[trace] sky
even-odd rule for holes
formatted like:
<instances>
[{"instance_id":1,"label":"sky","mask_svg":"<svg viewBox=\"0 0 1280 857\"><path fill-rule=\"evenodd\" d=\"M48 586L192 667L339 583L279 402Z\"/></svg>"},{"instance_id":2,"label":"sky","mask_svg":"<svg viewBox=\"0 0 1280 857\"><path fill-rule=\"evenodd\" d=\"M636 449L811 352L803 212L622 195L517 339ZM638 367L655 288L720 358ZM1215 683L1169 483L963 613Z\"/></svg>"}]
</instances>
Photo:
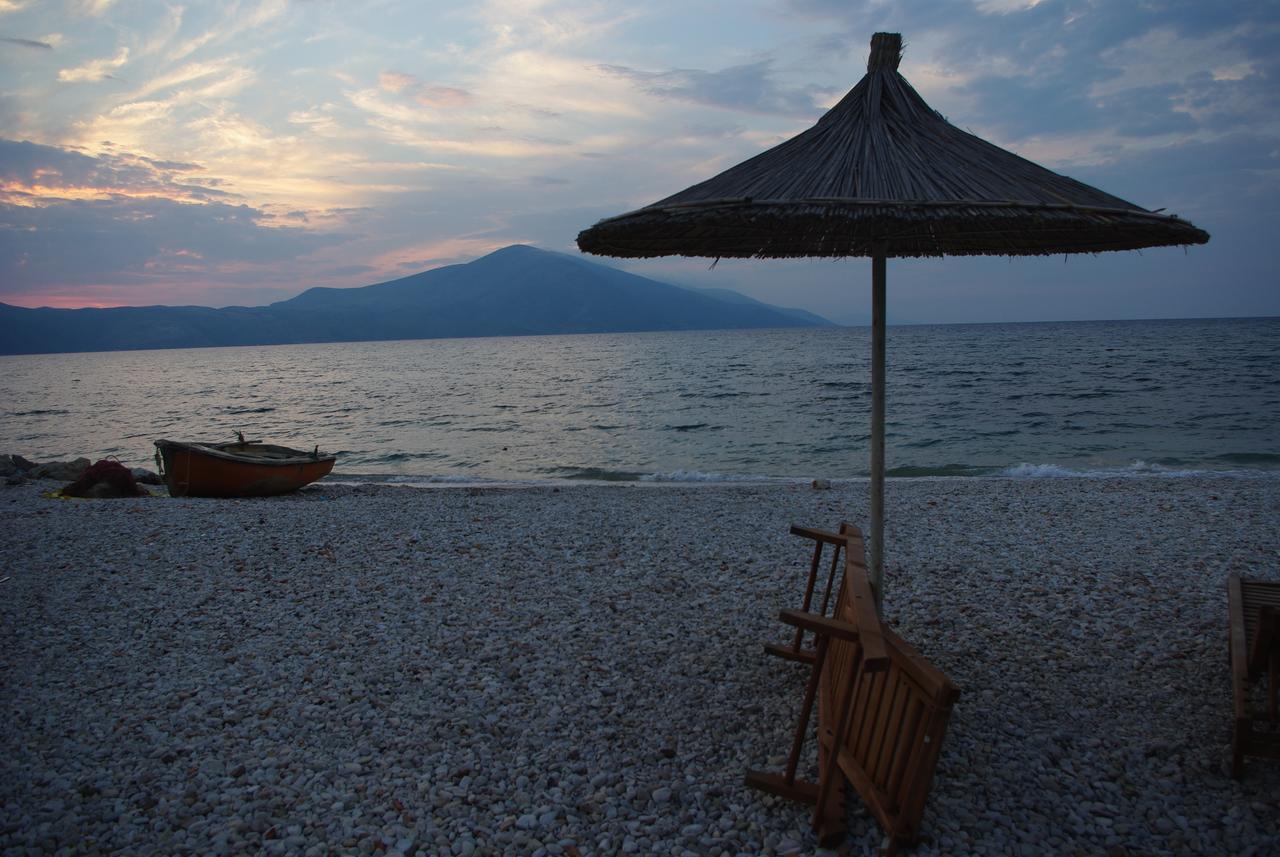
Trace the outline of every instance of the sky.
<instances>
[{"instance_id":1,"label":"sky","mask_svg":"<svg viewBox=\"0 0 1280 857\"><path fill-rule=\"evenodd\" d=\"M1094 256L889 260L890 322L960 322L1280 315L1280 2L1273 0L782 0L605 2L601 0L307 0L160 2L153 0L0 0L0 302L26 306L259 305L291 297L310 286L355 287L469 260L515 242L576 254L576 233L599 220L667 197L806 129L862 77L872 32L902 32L906 46L900 72L951 123L1043 165L1143 206L1183 216L1212 235L1209 245ZM844 323L862 323L870 312L868 260L614 260L590 259L684 286L731 288L772 303L800 307Z\"/></svg>"}]
</instances>

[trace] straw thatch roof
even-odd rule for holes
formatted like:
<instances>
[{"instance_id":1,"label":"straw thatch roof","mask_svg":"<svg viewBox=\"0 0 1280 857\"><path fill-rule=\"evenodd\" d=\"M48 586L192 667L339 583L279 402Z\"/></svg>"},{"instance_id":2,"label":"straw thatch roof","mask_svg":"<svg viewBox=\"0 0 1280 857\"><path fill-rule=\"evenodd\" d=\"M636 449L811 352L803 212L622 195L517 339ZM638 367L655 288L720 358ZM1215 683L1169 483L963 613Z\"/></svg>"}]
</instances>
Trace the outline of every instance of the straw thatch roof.
<instances>
[{"instance_id":1,"label":"straw thatch roof","mask_svg":"<svg viewBox=\"0 0 1280 857\"><path fill-rule=\"evenodd\" d=\"M953 126L932 109L897 71L901 50L901 35L880 33L873 37L867 75L811 129L712 178L644 208L603 220L578 235L578 245L584 252L621 257L683 256L776 258L869 256L1030 255L1126 250L1152 246L1203 244L1210 236L1180 218L1158 214L1041 167Z\"/></svg>"}]
</instances>

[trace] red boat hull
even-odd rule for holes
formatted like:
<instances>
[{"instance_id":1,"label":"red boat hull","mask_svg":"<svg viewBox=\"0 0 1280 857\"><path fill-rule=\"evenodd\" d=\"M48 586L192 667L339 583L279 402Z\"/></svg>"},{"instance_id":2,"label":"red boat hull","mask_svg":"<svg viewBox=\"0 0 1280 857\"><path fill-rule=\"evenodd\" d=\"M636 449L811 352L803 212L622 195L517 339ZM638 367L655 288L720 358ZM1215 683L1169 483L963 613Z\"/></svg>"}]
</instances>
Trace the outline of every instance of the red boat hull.
<instances>
[{"instance_id":1,"label":"red boat hull","mask_svg":"<svg viewBox=\"0 0 1280 857\"><path fill-rule=\"evenodd\" d=\"M278 495L292 492L327 475L334 467L335 457L255 443L195 444L167 441L155 441L162 463L163 476L172 497L257 497Z\"/></svg>"}]
</instances>

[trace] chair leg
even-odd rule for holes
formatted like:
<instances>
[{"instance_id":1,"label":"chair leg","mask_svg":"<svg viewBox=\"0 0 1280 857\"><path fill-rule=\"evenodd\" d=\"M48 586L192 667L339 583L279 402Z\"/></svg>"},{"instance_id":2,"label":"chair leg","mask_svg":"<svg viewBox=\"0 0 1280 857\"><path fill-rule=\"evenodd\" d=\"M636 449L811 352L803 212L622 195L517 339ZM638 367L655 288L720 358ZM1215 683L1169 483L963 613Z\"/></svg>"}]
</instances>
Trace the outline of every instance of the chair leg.
<instances>
[{"instance_id":1,"label":"chair leg","mask_svg":"<svg viewBox=\"0 0 1280 857\"><path fill-rule=\"evenodd\" d=\"M783 776L756 771L747 771L745 779L746 785L791 799L816 802L819 791L818 785L797 780L798 763L820 685L821 674L828 650L829 636L817 635L816 649L814 653L810 678L807 685Z\"/></svg>"}]
</instances>

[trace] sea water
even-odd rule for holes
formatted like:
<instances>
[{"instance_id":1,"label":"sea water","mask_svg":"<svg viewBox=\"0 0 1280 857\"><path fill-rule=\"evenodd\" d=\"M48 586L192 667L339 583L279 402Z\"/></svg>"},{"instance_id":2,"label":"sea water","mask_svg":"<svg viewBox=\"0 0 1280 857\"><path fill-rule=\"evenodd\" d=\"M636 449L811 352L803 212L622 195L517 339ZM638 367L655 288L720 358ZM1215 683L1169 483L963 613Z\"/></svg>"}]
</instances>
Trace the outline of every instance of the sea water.
<instances>
[{"instance_id":1,"label":"sea water","mask_svg":"<svg viewBox=\"0 0 1280 857\"><path fill-rule=\"evenodd\" d=\"M755 331L704 331L352 343L0 357L0 450L42 460L113 455L134 466L151 465L154 439L226 441L239 429L252 439L339 453L333 477L423 482L580 480L663 481L864 477L869 463L870 333L865 327ZM887 336L887 459L889 476L1123 474L1173 475L1207 470L1280 471L1280 319L1261 319L894 326Z\"/></svg>"}]
</instances>

